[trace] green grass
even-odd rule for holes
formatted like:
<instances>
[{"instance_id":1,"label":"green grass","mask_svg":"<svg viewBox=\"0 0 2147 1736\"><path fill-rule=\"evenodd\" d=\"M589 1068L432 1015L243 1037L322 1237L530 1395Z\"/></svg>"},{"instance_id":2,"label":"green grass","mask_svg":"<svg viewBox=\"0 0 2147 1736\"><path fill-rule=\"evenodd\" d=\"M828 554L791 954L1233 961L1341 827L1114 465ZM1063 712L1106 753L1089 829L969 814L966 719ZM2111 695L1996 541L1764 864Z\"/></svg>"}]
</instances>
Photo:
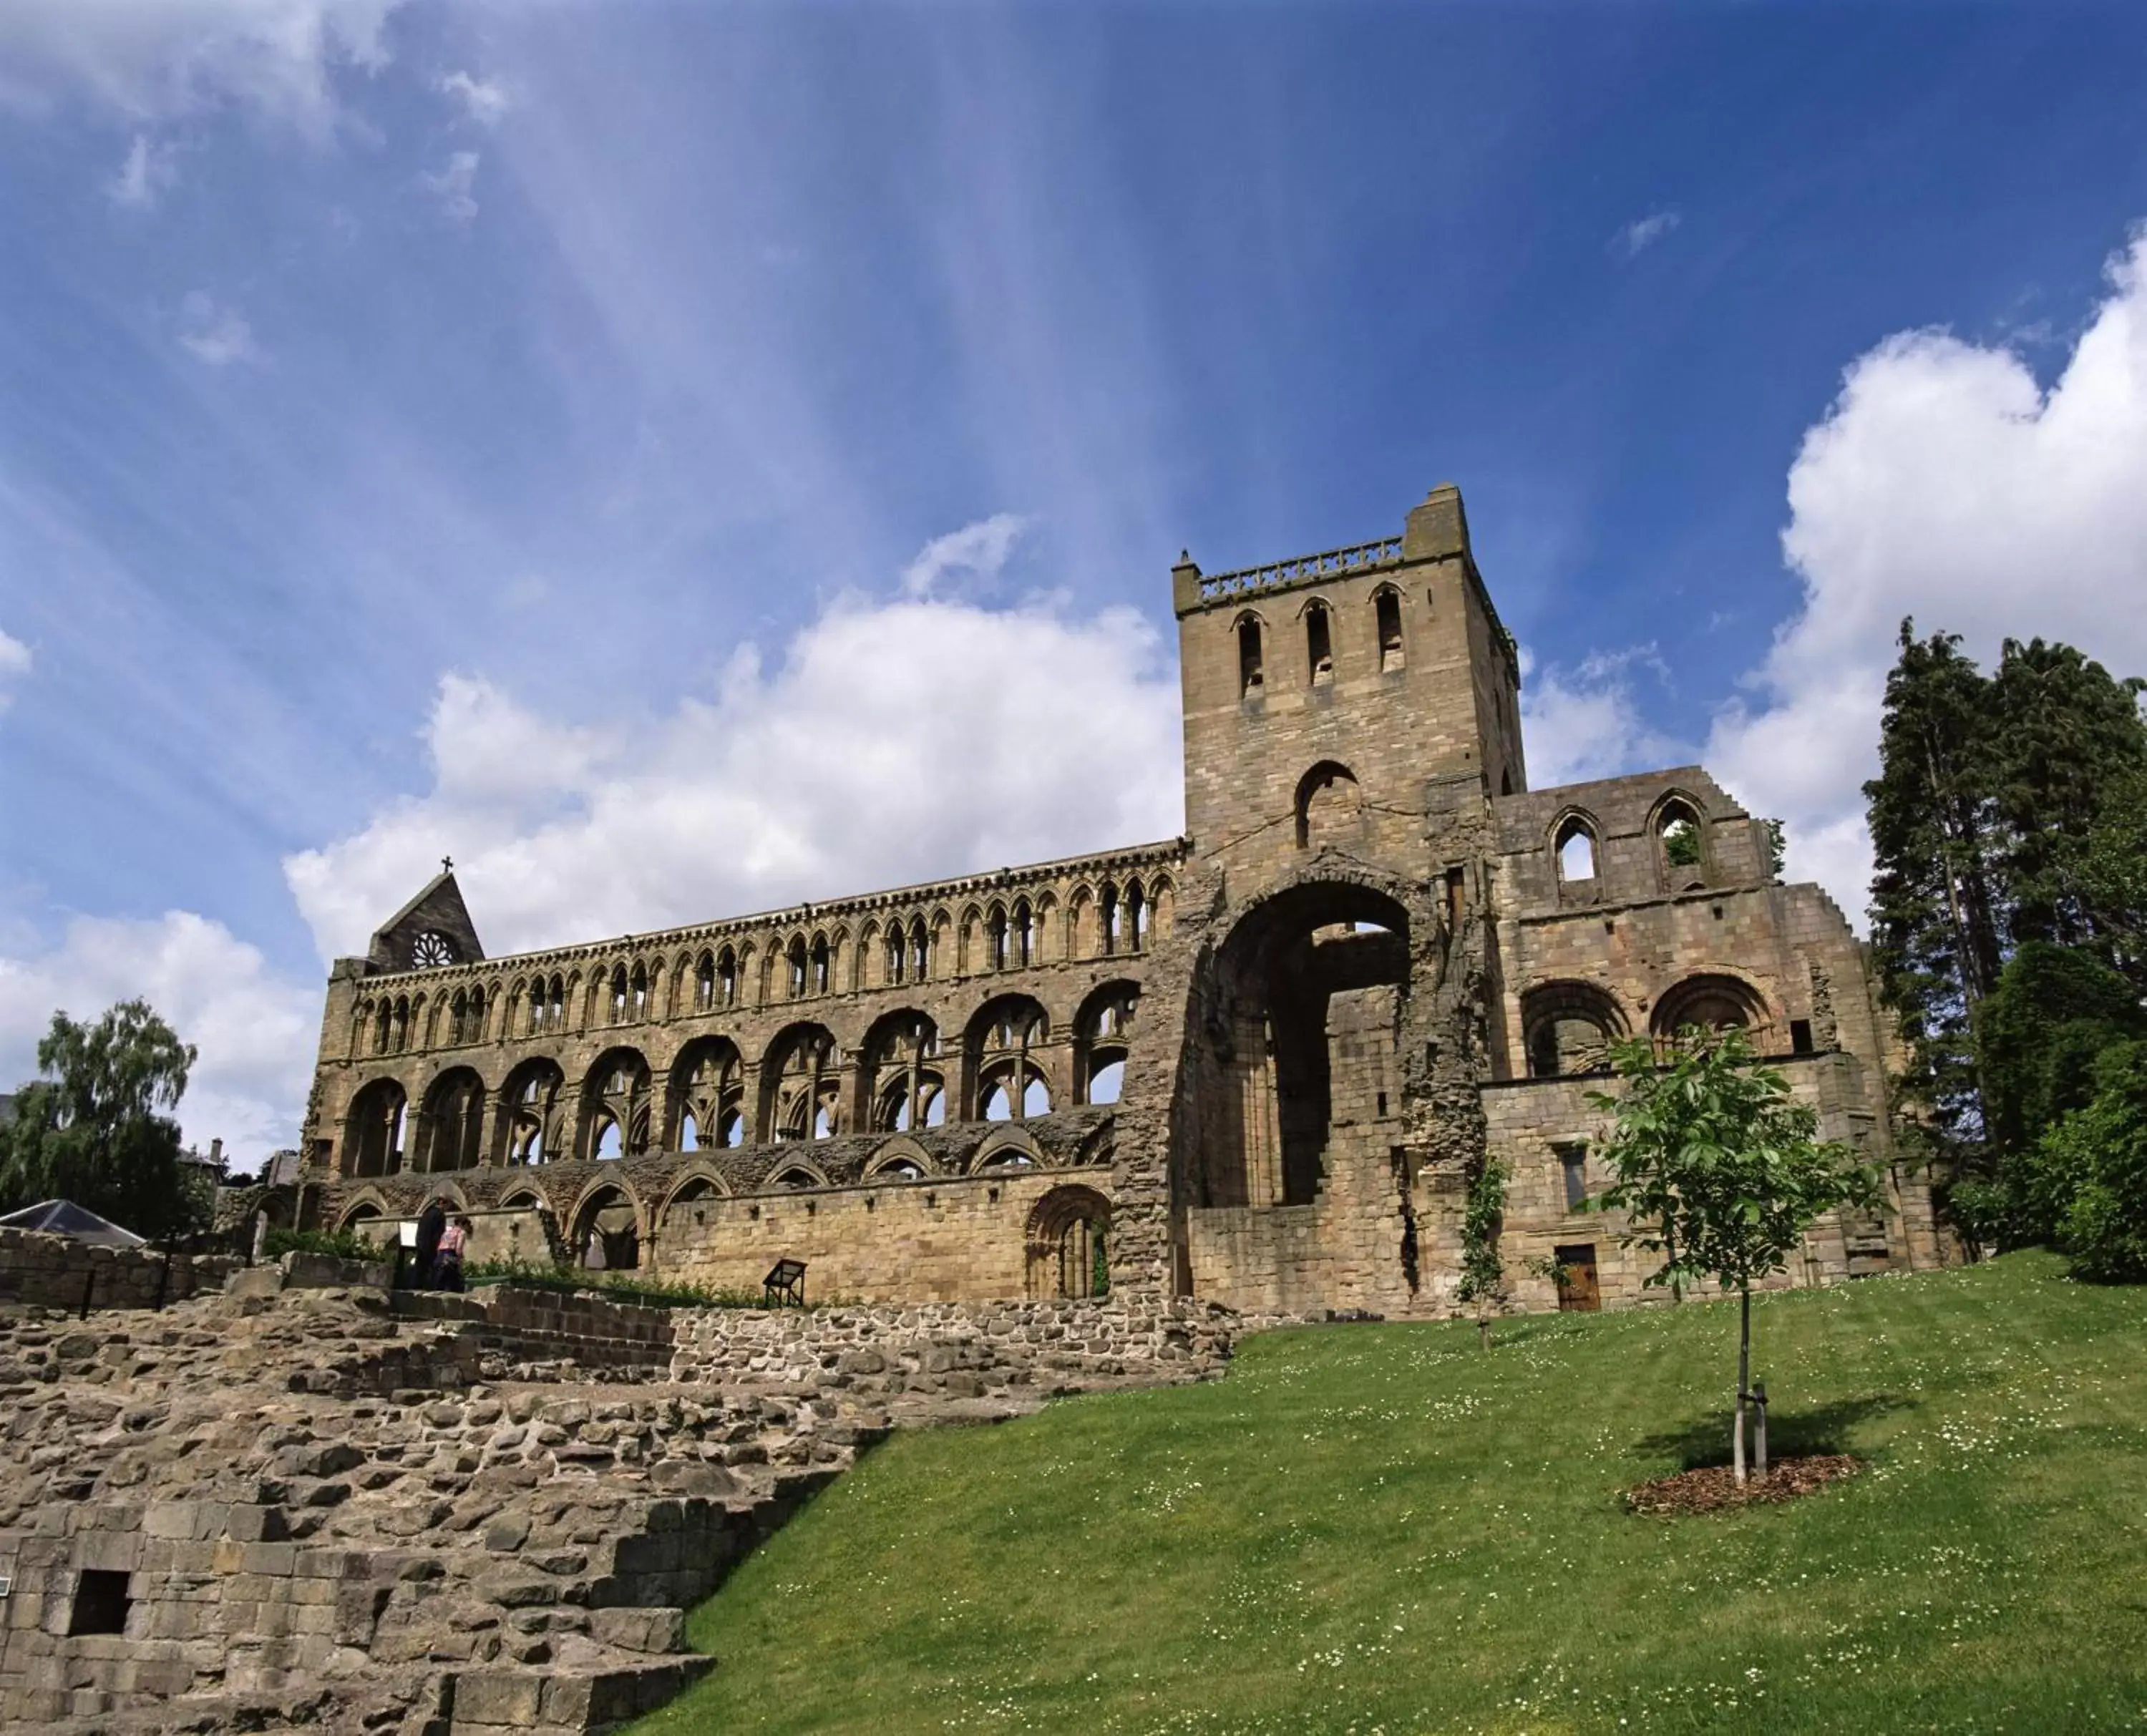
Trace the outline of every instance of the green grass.
<instances>
[{"instance_id":1,"label":"green grass","mask_svg":"<svg viewBox=\"0 0 2147 1736\"><path fill-rule=\"evenodd\" d=\"M1486 1356L1471 1324L1352 1326L1274 1333L1246 1341L1228 1379L1200 1388L1066 1401L1012 1425L899 1435L823 1495L691 1618L692 1641L723 1661L698 1688L636 1727L638 1733L1174 1732L2046 1732L2147 1727L2147 1292L2074 1285L2045 1258L2020 1254L1974 1269L1766 1298L1755 1306L1756 1369L1774 1398L1774 1450L1849 1449L1869 1461L1867 1474L1804 1500L1727 1516L1639 1519L1621 1510L1619 1491L1638 1480L1725 1457L1724 1398L1734 1376L1735 1310L1723 1305L1507 1322Z\"/></svg>"}]
</instances>

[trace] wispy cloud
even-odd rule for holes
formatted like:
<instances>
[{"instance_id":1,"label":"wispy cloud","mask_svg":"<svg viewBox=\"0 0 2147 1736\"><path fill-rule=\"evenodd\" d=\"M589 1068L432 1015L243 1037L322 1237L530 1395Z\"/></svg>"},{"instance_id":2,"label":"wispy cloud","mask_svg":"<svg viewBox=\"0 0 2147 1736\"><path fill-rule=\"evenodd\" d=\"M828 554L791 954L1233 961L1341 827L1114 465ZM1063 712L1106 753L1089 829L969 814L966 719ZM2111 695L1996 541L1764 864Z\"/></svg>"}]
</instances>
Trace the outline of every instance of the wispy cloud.
<instances>
[{"instance_id":1,"label":"wispy cloud","mask_svg":"<svg viewBox=\"0 0 2147 1736\"><path fill-rule=\"evenodd\" d=\"M212 368L266 359L254 338L249 323L234 309L218 302L204 292L191 292L182 303L178 342L194 358Z\"/></svg>"},{"instance_id":2,"label":"wispy cloud","mask_svg":"<svg viewBox=\"0 0 2147 1736\"><path fill-rule=\"evenodd\" d=\"M457 103L468 118L488 128L497 124L514 105L505 85L458 69L444 74L435 81L435 88Z\"/></svg>"},{"instance_id":3,"label":"wispy cloud","mask_svg":"<svg viewBox=\"0 0 2147 1736\"><path fill-rule=\"evenodd\" d=\"M1522 718L1530 783L1538 789L1616 776L1690 757L1689 753L1646 721L1633 689L1632 672L1644 668L1666 684L1669 673L1654 645L1649 644L1611 653L1593 652L1570 672L1554 664L1539 669L1534 656L1524 647Z\"/></svg>"},{"instance_id":4,"label":"wispy cloud","mask_svg":"<svg viewBox=\"0 0 2147 1736\"><path fill-rule=\"evenodd\" d=\"M903 593L913 598L927 598L951 578L966 577L986 588L997 579L1027 523L1018 514L998 513L933 539L907 567L900 578Z\"/></svg>"},{"instance_id":5,"label":"wispy cloud","mask_svg":"<svg viewBox=\"0 0 2147 1736\"><path fill-rule=\"evenodd\" d=\"M1682 213L1674 208L1667 208L1625 223L1611 239L1609 248L1616 258L1629 260L1675 231L1682 224Z\"/></svg>"},{"instance_id":6,"label":"wispy cloud","mask_svg":"<svg viewBox=\"0 0 2147 1736\"><path fill-rule=\"evenodd\" d=\"M0 712L4 712L12 702L13 686L29 674L33 666L33 657L28 647L0 630Z\"/></svg>"},{"instance_id":7,"label":"wispy cloud","mask_svg":"<svg viewBox=\"0 0 2147 1736\"><path fill-rule=\"evenodd\" d=\"M137 133L121 167L106 184L106 192L113 203L123 208L143 210L153 207L163 192L177 183L178 175L175 148L168 143L153 142L147 133Z\"/></svg>"},{"instance_id":8,"label":"wispy cloud","mask_svg":"<svg viewBox=\"0 0 2147 1736\"><path fill-rule=\"evenodd\" d=\"M439 202L441 212L451 223L467 223L474 218L480 208L473 193L481 155L473 150L452 153L446 164L440 170L421 172L418 178L420 185Z\"/></svg>"}]
</instances>

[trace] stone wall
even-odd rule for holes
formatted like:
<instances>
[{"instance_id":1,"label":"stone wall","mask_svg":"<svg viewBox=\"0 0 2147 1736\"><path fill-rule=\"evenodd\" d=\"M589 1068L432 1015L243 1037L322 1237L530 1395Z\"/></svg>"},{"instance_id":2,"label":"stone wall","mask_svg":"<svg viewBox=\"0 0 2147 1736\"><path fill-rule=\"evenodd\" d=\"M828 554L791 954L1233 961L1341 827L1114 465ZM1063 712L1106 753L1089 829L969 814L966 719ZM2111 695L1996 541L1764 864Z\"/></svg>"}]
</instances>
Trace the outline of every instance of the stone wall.
<instances>
[{"instance_id":1,"label":"stone wall","mask_svg":"<svg viewBox=\"0 0 2147 1736\"><path fill-rule=\"evenodd\" d=\"M1114 1302L768 1311L648 1311L596 1298L396 1296L368 1288L198 1298L153 1317L0 1308L0 1571L13 1584L0 1608L0 1727L110 1733L306 1728L327 1735L473 1736L604 1730L662 1702L713 1663L683 1653L683 1613L764 1535L896 1423L1018 1415L1053 1392L1199 1379L1221 1371L1234 1323L1204 1307L1137 1308Z\"/></svg>"},{"instance_id":2,"label":"stone wall","mask_svg":"<svg viewBox=\"0 0 2147 1736\"><path fill-rule=\"evenodd\" d=\"M0 1301L80 1309L87 1298L90 1308L149 1308L186 1298L200 1291L218 1289L239 1262L226 1255L167 1255L154 1248L118 1248L83 1243L68 1236L0 1228Z\"/></svg>"}]
</instances>

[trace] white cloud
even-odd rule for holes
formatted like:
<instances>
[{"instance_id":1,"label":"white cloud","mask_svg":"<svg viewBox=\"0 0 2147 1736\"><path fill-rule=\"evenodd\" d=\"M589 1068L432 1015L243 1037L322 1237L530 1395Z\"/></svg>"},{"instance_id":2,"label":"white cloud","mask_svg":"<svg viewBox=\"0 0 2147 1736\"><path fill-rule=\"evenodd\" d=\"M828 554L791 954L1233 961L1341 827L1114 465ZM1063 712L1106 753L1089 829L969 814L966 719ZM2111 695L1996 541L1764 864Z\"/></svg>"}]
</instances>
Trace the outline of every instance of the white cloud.
<instances>
[{"instance_id":1,"label":"white cloud","mask_svg":"<svg viewBox=\"0 0 2147 1736\"><path fill-rule=\"evenodd\" d=\"M632 932L1174 835L1182 825L1177 682L1154 627L1130 609L1076 619L1048 600L1002 609L913 597L883 602L844 597L798 633L773 673L746 647L705 697L689 697L667 716L580 727L546 717L486 679L458 674L443 679L425 733L435 773L431 792L388 804L352 837L285 859L286 875L324 958L354 952L450 853L487 947L503 952Z\"/></svg>"},{"instance_id":2,"label":"white cloud","mask_svg":"<svg viewBox=\"0 0 2147 1736\"><path fill-rule=\"evenodd\" d=\"M1621 258L1630 259L1650 246L1664 238L1680 226L1683 216L1676 208L1666 208L1625 223L1612 238L1609 246L1612 253Z\"/></svg>"},{"instance_id":3,"label":"white cloud","mask_svg":"<svg viewBox=\"0 0 2147 1736\"><path fill-rule=\"evenodd\" d=\"M9 0L0 7L0 101L40 109L63 98L81 98L139 122L168 118L229 102L249 108L315 137L326 136L337 116L332 79L339 67L376 71L388 60L386 22L403 0Z\"/></svg>"},{"instance_id":4,"label":"white cloud","mask_svg":"<svg viewBox=\"0 0 2147 1736\"><path fill-rule=\"evenodd\" d=\"M946 580L963 575L972 578L982 588L988 588L998 577L1027 522L1018 514L998 513L931 540L905 569L900 579L903 593L913 598L929 598Z\"/></svg>"},{"instance_id":5,"label":"white cloud","mask_svg":"<svg viewBox=\"0 0 2147 1736\"><path fill-rule=\"evenodd\" d=\"M33 667L33 655L28 647L0 629L0 712L4 712L12 702L13 684L28 677Z\"/></svg>"},{"instance_id":6,"label":"white cloud","mask_svg":"<svg viewBox=\"0 0 2147 1736\"><path fill-rule=\"evenodd\" d=\"M458 70L443 75L435 81L435 88L457 103L468 118L485 127L495 126L513 106L508 91L503 84Z\"/></svg>"},{"instance_id":7,"label":"white cloud","mask_svg":"<svg viewBox=\"0 0 2147 1736\"><path fill-rule=\"evenodd\" d=\"M145 210L153 207L163 193L177 183L178 170L174 148L168 143L153 142L147 133L137 133L120 168L106 184L107 193L114 203L128 208Z\"/></svg>"},{"instance_id":8,"label":"white cloud","mask_svg":"<svg viewBox=\"0 0 2147 1736\"><path fill-rule=\"evenodd\" d=\"M1538 789L1606 778L1671 763L1689 757L1684 749L1645 723L1632 690L1631 671L1636 665L1662 673L1653 645L1610 653L1594 653L1570 673L1554 665L1538 672L1532 654L1522 649L1522 721L1530 787Z\"/></svg>"},{"instance_id":9,"label":"white cloud","mask_svg":"<svg viewBox=\"0 0 2147 1736\"><path fill-rule=\"evenodd\" d=\"M1717 718L1708 762L1751 805L1788 822L1791 872L1819 880L1859 920L1866 903L1870 860L1859 786L1876 773L1879 712L1900 618L1913 615L1919 634L1956 631L1971 654L1989 662L2004 637L2066 639L2121 674L2147 673L2147 230L2109 265L2109 291L2047 393L2010 348L1973 345L1934 329L1895 334L1855 361L1826 417L1808 431L1789 473L1785 557L1804 581L1804 603L1745 684L1750 694Z\"/></svg>"},{"instance_id":10,"label":"white cloud","mask_svg":"<svg viewBox=\"0 0 2147 1736\"><path fill-rule=\"evenodd\" d=\"M474 218L479 208L473 193L480 158L478 152L460 150L451 154L446 164L440 170L420 172L418 178L421 186L438 200L443 213L450 222L465 223Z\"/></svg>"},{"instance_id":11,"label":"white cloud","mask_svg":"<svg viewBox=\"0 0 2147 1736\"><path fill-rule=\"evenodd\" d=\"M178 340L182 346L206 366L217 367L266 359L254 340L249 323L236 311L199 291L189 293L181 304Z\"/></svg>"},{"instance_id":12,"label":"white cloud","mask_svg":"<svg viewBox=\"0 0 2147 1736\"><path fill-rule=\"evenodd\" d=\"M296 1144L319 1031L320 990L275 977L259 953L219 924L189 912L169 912L153 921L76 918L58 946L27 957L0 957L0 1086L9 1089L36 1075L35 1049L57 1009L88 1020L122 999L144 998L199 1054L178 1115L189 1141L205 1148L210 1138L221 1137L233 1157L249 1166L271 1149Z\"/></svg>"}]
</instances>

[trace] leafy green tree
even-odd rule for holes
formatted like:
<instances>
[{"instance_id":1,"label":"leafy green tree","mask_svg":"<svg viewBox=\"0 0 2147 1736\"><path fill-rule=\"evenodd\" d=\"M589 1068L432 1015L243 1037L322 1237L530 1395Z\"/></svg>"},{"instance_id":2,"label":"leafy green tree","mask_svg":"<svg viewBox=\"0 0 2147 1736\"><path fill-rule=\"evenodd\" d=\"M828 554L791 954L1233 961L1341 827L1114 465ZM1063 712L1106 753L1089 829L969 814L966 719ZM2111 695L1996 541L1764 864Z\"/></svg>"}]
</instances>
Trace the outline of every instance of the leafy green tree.
<instances>
[{"instance_id":1,"label":"leafy green tree","mask_svg":"<svg viewBox=\"0 0 2147 1736\"><path fill-rule=\"evenodd\" d=\"M2099 1282L2147 1282L2147 1042L2134 1042L2107 1048L2097 1059L2097 1091L2087 1106L2064 1117L2044 1136L2039 1150L2043 1167L2054 1179L2048 1191L2064 1193L2066 1205L2058 1234L2060 1245L2070 1254L2076 1275Z\"/></svg>"},{"instance_id":2,"label":"leafy green tree","mask_svg":"<svg viewBox=\"0 0 2147 1736\"><path fill-rule=\"evenodd\" d=\"M2078 892L2107 948L2109 961L2139 993L2147 993L2147 763L2112 777L2103 788L2101 804L2078 856Z\"/></svg>"},{"instance_id":3,"label":"leafy green tree","mask_svg":"<svg viewBox=\"0 0 2147 1736\"><path fill-rule=\"evenodd\" d=\"M1712 1280L1740 1296L1739 1359L1733 1435L1735 1479L1746 1480L1746 1409L1750 1385L1751 1287L1784 1267L1815 1219L1840 1207L1876 1208L1883 1198L1877 1172L1848 1145L1819 1140L1817 1111L1794 1098L1781 1073L1759 1065L1748 1038L1739 1028L1708 1033L1688 1028L1660 1058L1646 1038L1614 1044L1610 1055L1623 1088L1589 1093L1591 1103L1615 1118L1601 1153L1614 1179L1589 1205L1628 1213L1624 1242L1664 1258L1644 1283L1652 1288Z\"/></svg>"},{"instance_id":4,"label":"leafy green tree","mask_svg":"<svg viewBox=\"0 0 2147 1736\"><path fill-rule=\"evenodd\" d=\"M93 1023L78 1023L58 1012L36 1054L43 1078L23 1086L16 1098L16 1118L0 1128L0 1198L9 1210L51 1198L68 1198L147 1236L158 1236L196 1227L203 1211L203 1193L180 1159L180 1128L169 1114L183 1096L196 1053L142 1000L116 1004Z\"/></svg>"}]
</instances>

